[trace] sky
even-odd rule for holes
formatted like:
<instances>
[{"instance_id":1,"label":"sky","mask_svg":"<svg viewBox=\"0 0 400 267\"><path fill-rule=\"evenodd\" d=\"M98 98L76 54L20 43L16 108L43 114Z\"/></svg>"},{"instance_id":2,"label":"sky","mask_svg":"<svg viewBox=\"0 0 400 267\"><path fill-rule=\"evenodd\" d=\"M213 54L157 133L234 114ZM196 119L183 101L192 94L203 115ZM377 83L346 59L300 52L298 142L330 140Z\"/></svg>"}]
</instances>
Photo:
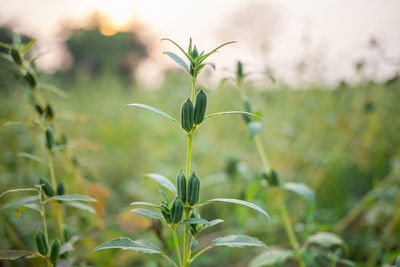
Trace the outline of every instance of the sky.
<instances>
[{"instance_id":1,"label":"sky","mask_svg":"<svg viewBox=\"0 0 400 267\"><path fill-rule=\"evenodd\" d=\"M368 63L362 76L379 80L389 78L400 69L400 17L397 13L400 9L400 0L306 0L302 1L290 0L205 0L201 1L187 0L59 0L0 0L0 24L9 23L15 31L29 34L38 39L39 50L50 52L37 62L44 71L52 71L66 66L68 55L62 43L69 35L61 30L67 26L74 28L85 25L93 12L98 12L106 16L103 29L104 34L111 34L118 30L128 30L126 24L135 25L142 39L149 43L151 57L137 70L142 74L146 73L143 82L153 81L161 75L163 69L173 66L169 59L162 55L162 51L167 50L176 51L170 44L158 41L163 37L171 38L186 47L190 36L203 50L210 50L223 42L234 40L239 43L222 50L211 59L217 64L217 71L220 73L227 69L232 69L236 60L242 60L247 68L254 71L271 70L279 80L289 84L336 83L342 79L355 82L361 77L355 73L354 63L362 58ZM378 42L372 48L369 43L372 37Z\"/></svg>"}]
</instances>

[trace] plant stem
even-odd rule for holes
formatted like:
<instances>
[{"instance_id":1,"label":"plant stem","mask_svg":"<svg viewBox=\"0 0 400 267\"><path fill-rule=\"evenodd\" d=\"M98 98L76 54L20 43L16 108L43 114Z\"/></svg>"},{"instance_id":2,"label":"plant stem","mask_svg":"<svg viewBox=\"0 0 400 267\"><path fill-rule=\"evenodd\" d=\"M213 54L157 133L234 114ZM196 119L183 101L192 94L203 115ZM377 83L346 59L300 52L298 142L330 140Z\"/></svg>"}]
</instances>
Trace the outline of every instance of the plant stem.
<instances>
[{"instance_id":1,"label":"plant stem","mask_svg":"<svg viewBox=\"0 0 400 267\"><path fill-rule=\"evenodd\" d=\"M58 202L56 201L54 202L56 213L57 219L60 235L60 239L63 240L64 240L64 233L63 224L60 206ZM57 187L54 169L53 158L52 151L50 150L48 150L49 160L49 166L50 174L52 182L52 186L55 193L57 192Z\"/></svg>"},{"instance_id":2,"label":"plant stem","mask_svg":"<svg viewBox=\"0 0 400 267\"><path fill-rule=\"evenodd\" d=\"M296 254L298 263L299 263L299 266L304 267L305 267L305 264L301 258L301 251L300 251L298 242L295 235L292 224L288 215L288 213L283 199L283 195L282 188L278 188L278 193L277 195L278 203L280 211L286 230L290 243L292 247Z\"/></svg>"},{"instance_id":3,"label":"plant stem","mask_svg":"<svg viewBox=\"0 0 400 267\"><path fill-rule=\"evenodd\" d=\"M178 258L179 262L179 265L182 266L182 260L181 256L179 243L176 232L176 226L174 225L172 225L171 228L173 235L175 245Z\"/></svg>"},{"instance_id":4,"label":"plant stem","mask_svg":"<svg viewBox=\"0 0 400 267\"><path fill-rule=\"evenodd\" d=\"M188 266L188 252L190 248L189 245L189 231L188 227L184 227L184 242L183 261L183 266L186 267ZM191 154L192 142L193 134L193 130L188 133L187 158L186 163L186 176L188 180L189 178L190 172ZM189 217L190 210L189 209L185 209L185 215L184 219L188 219Z\"/></svg>"},{"instance_id":5,"label":"plant stem","mask_svg":"<svg viewBox=\"0 0 400 267\"><path fill-rule=\"evenodd\" d=\"M214 247L212 246L207 246L207 247L203 249L194 255L189 261L190 263L192 262L199 256L208 250Z\"/></svg>"},{"instance_id":6,"label":"plant stem","mask_svg":"<svg viewBox=\"0 0 400 267\"><path fill-rule=\"evenodd\" d=\"M42 199L42 194L43 194L41 190L40 189L39 194L41 209L41 215L43 223L44 231L45 236L47 244L49 245L48 233L47 226L46 218L45 207L45 203Z\"/></svg>"},{"instance_id":7,"label":"plant stem","mask_svg":"<svg viewBox=\"0 0 400 267\"><path fill-rule=\"evenodd\" d=\"M257 134L254 138L255 143L261 159L265 170L268 174L270 171L270 165L267 157L259 134Z\"/></svg>"},{"instance_id":8,"label":"plant stem","mask_svg":"<svg viewBox=\"0 0 400 267\"><path fill-rule=\"evenodd\" d=\"M160 255L176 267L179 267L173 260L166 255L164 254L160 254Z\"/></svg>"},{"instance_id":9,"label":"plant stem","mask_svg":"<svg viewBox=\"0 0 400 267\"><path fill-rule=\"evenodd\" d=\"M196 78L192 78L191 81L192 79L192 85L191 96L191 100L194 104L195 93L195 90Z\"/></svg>"}]
</instances>

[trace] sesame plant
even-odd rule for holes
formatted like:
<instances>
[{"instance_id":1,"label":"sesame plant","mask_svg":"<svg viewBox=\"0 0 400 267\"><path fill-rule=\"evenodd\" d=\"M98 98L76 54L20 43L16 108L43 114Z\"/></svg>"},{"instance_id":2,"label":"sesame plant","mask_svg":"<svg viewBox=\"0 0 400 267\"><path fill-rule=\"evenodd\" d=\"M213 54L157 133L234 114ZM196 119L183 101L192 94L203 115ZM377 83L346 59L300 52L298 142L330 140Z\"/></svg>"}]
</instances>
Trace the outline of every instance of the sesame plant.
<instances>
[{"instance_id":1,"label":"sesame plant","mask_svg":"<svg viewBox=\"0 0 400 267\"><path fill-rule=\"evenodd\" d=\"M268 189L271 192L272 198L277 204L291 249L287 250L275 248L256 257L250 264L252 267L282 264L290 260L296 261L300 267L311 266L335 266L339 263L345 265L354 266L354 263L341 257L343 252L344 242L340 237L332 233L326 232L319 232L309 236L301 246L296 234L288 212L286 201L286 192L290 192L300 195L306 202L311 213L315 207L315 198L313 190L303 183L293 182L283 182L276 170L272 168L262 141L260 134L263 125L252 117L245 114L242 117L248 128L249 140L254 142L263 166L263 171L262 173L263 181L267 181ZM261 112L255 110L255 109L246 93L244 83L245 79L253 73L244 73L242 62L238 61L236 67L235 76L221 79L220 87L228 81L232 81L235 86L239 91L240 97L244 107L247 112L253 112L261 117ZM272 82L275 82L275 78L269 71L264 72ZM265 191L265 186L260 189ZM260 184L265 185L265 182Z\"/></svg>"},{"instance_id":2,"label":"sesame plant","mask_svg":"<svg viewBox=\"0 0 400 267\"><path fill-rule=\"evenodd\" d=\"M17 207L16 217L20 217L22 213L28 210L35 212L41 217L42 225L36 231L34 238L37 250L8 250L0 251L0 260L15 260L23 257L32 258L41 258L44 266L56 266L60 259L66 259L70 258L74 243L78 240L78 236L73 236L69 227L65 224L66 206L77 208L92 213L96 212L92 207L81 202L93 202L97 200L87 196L76 194L67 194L67 189L63 180L56 176L54 161L55 157L67 149L67 139L65 134L60 133L56 139L55 129L59 132L55 118L55 112L49 100L42 90L48 90L61 96L65 95L62 91L50 85L41 82L34 66L35 57L29 57L28 51L35 43L35 39L26 44L22 43L19 35L13 33L13 44L0 43L1 46L9 50L8 54L1 54L1 57L12 63L18 76L23 77L31 105L35 111L34 122L27 122L25 129L33 129L40 133L38 137L41 146L39 150L44 152L44 157L28 153L19 153L23 157L47 165L47 171L49 178L37 177L37 183L25 188L10 189L0 194L0 199L11 193L30 193L30 196L19 198L1 207L5 209ZM24 125L24 123L9 122L6 126Z\"/></svg>"},{"instance_id":3,"label":"sesame plant","mask_svg":"<svg viewBox=\"0 0 400 267\"><path fill-rule=\"evenodd\" d=\"M210 119L225 115L234 114L245 115L260 121L260 117L252 113L244 111L229 111L206 115L207 103L207 94L196 87L197 78L201 70L208 65L214 68L214 64L205 62L208 57L216 52L222 47L235 42L224 43L208 53L198 51L197 47L190 41L187 51L170 39L161 39L171 42L180 50L188 61L188 63L176 54L172 52L164 52L190 75L191 87L187 98L182 105L180 122L166 113L150 106L136 103L125 105L122 110L128 107L134 107L144 109L155 113L171 121L187 139L186 168L177 172L176 186L167 178L159 174L150 173L144 176L160 184L163 188L169 191L169 195L160 189L163 200L161 203L139 202L134 202L130 205L135 207L132 211L155 220L159 220L170 229L173 237L176 253L176 257L169 255L156 245L144 240L133 240L128 237L122 237L108 241L96 247L94 251L117 248L137 252L152 254L157 254L174 266L187 267L205 252L217 246L240 247L254 246L267 247L264 243L255 238L244 235L229 235L216 238L207 246L200 250L196 250L198 234L205 230L223 222L223 219L216 218L210 221L201 217L201 208L213 203L222 202L243 205L255 210L269 218L268 214L257 205L238 199L216 198L203 201L199 199L201 187L200 170L191 170L192 141L198 132L199 127ZM136 208L141 206L149 209Z\"/></svg>"}]
</instances>

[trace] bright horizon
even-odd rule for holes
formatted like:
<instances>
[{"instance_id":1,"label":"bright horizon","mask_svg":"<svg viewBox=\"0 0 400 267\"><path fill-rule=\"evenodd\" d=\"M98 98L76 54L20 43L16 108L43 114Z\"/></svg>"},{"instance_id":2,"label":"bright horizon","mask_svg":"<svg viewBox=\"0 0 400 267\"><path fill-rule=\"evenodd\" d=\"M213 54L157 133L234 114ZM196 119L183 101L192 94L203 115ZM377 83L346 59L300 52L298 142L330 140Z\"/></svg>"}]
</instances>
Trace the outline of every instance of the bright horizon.
<instances>
[{"instance_id":1,"label":"bright horizon","mask_svg":"<svg viewBox=\"0 0 400 267\"><path fill-rule=\"evenodd\" d=\"M395 0L381 1L372 0L336 1L322 1L312 0L300 2L293 0L279 1L275 0L267 1L224 0L218 2L207 0L198 5L198 1L133 1L81 0L60 1L40 0L36 1L18 0L11 2L0 0L0 24L10 23L13 30L28 34L38 39L40 50L53 51L37 62L41 68L49 71L63 67L66 55L62 45L66 36L60 32L64 24L74 28L87 24L88 19L95 11L108 17L102 23L102 33L109 36L119 30L128 30L127 25L133 24L139 31L140 37L150 45L150 59L138 70L142 73L146 73L155 66L162 66L146 79L153 80L164 68L173 66L170 60L161 54L163 50L177 51L169 44L158 40L166 36L186 46L190 37L203 49L208 50L225 41L236 40L238 44L224 49L211 59L217 64L218 72L225 68L232 69L235 61L240 59L255 70L263 70L266 66L273 71L277 77L289 83L303 82L323 82L334 83L343 78L356 82L354 62L364 57L370 66L366 71L367 78L385 79L395 74L400 69L398 64L393 66L380 61L380 55L371 52L367 42L373 37L377 39L386 56L399 62L400 54L400 32L396 29L400 22L397 12L400 8L400 2ZM297 69L302 64L310 65L308 70L300 75ZM306 58L307 62L301 62Z\"/></svg>"}]
</instances>

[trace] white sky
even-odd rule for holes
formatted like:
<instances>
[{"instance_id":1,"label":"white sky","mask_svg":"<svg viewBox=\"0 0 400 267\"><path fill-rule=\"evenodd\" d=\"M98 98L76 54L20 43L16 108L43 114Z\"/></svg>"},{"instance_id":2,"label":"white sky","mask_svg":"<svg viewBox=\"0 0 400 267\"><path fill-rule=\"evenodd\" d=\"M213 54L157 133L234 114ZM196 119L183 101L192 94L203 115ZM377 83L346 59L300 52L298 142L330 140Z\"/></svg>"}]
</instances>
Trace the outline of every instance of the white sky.
<instances>
[{"instance_id":1,"label":"white sky","mask_svg":"<svg viewBox=\"0 0 400 267\"><path fill-rule=\"evenodd\" d=\"M300 82L334 82L343 77L349 80L356 80L354 73L354 61L366 56L371 65L366 71L366 76L381 79L389 77L400 69L399 65L390 65L379 63L379 56L368 48L367 42L372 36L376 37L388 56L393 58L399 62L400 56L400 15L400 1L396 0L271 0L267 1L255 0L205 0L201 1L187 0L60 0L0 0L0 23L11 22L15 30L28 33L39 39L41 49L54 51L39 62L45 68L60 67L62 55L61 45L64 38L60 35L61 25L81 25L93 11L98 10L108 16L115 25L122 25L131 20L141 23L146 30L143 37L155 41L166 36L186 46L190 35L200 48L208 50L225 41L235 40L240 43L223 50L212 58L219 68L232 68L235 60L240 59L256 70L261 70L267 66L273 70L277 77L290 83ZM162 51L166 49L177 51L167 43L153 42L152 53L153 61L142 65L144 69L156 66L170 66ZM304 58L310 69L302 74L296 73L296 66Z\"/></svg>"}]
</instances>

